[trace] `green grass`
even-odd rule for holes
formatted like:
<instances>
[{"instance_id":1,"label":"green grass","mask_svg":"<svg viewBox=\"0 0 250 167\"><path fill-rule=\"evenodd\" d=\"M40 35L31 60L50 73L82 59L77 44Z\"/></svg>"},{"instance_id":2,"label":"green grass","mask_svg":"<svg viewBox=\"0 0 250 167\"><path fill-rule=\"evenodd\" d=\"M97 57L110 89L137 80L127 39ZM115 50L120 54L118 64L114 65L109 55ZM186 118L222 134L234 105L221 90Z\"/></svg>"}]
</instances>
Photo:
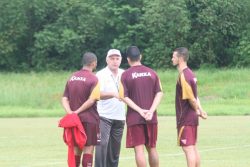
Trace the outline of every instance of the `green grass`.
<instances>
[{"instance_id":1,"label":"green grass","mask_svg":"<svg viewBox=\"0 0 250 167\"><path fill-rule=\"evenodd\" d=\"M30 72L32 73L0 73L1 80L0 84L1 88L0 87L2 97L0 101L0 106L21 106L29 108L41 108L48 109L59 108L59 100L62 94L66 81L70 74L65 72L58 73L52 72L40 73L36 73Z\"/></svg>"},{"instance_id":2,"label":"green grass","mask_svg":"<svg viewBox=\"0 0 250 167\"><path fill-rule=\"evenodd\" d=\"M52 117L56 117L60 115L62 116L64 113L64 111L60 108L50 109L38 108L34 108L19 106L1 106L0 109L1 110L0 117L14 117L12 118L19 117Z\"/></svg>"},{"instance_id":3,"label":"green grass","mask_svg":"<svg viewBox=\"0 0 250 167\"><path fill-rule=\"evenodd\" d=\"M66 81L71 72L49 72L37 73L32 72L28 73L0 73L0 90L1 94L0 103L0 117L35 117L62 116L64 112L60 104L60 99L62 95ZM210 70L203 70L195 71L198 79L198 91L203 107L208 113L210 115L250 115L250 69L229 69L225 70L219 69L214 69ZM164 92L164 97L158 109L159 115L175 115L174 103L175 95L175 89L176 79L178 74L177 70L158 71L161 80Z\"/></svg>"},{"instance_id":4,"label":"green grass","mask_svg":"<svg viewBox=\"0 0 250 167\"><path fill-rule=\"evenodd\" d=\"M198 94L200 98L203 108L207 111L209 115L249 115L250 113L250 69L230 69L226 70L216 69L211 70L203 70L195 71L196 75L198 79ZM177 71L170 70L163 72L159 72L164 92L164 98L160 105L158 110L160 115L175 115L175 108L175 91L176 79L178 75Z\"/></svg>"},{"instance_id":5,"label":"green grass","mask_svg":"<svg viewBox=\"0 0 250 167\"><path fill-rule=\"evenodd\" d=\"M67 167L67 146L63 143L62 136L62 129L57 127L57 125L59 118L0 118L0 130L1 134L0 139L0 148L1 152L0 157L0 166L9 167ZM208 120L200 122L198 142L198 147L201 155L202 163L202 167L250 167L250 127L249 129L250 116L210 116ZM159 128L157 148L159 155L161 167L181 167L186 166L185 158L181 149L176 144L176 140L175 117L159 117ZM125 136L124 134L119 167L135 167L134 153L132 149L125 149Z\"/></svg>"}]
</instances>

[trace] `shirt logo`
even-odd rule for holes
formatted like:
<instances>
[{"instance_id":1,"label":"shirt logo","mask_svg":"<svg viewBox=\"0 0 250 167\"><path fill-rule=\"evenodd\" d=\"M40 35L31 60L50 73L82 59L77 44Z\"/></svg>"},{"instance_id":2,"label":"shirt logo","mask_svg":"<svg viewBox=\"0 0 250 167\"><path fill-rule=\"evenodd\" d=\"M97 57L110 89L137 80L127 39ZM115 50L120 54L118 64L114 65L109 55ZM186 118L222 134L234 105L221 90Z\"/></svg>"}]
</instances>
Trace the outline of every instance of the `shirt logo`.
<instances>
[{"instance_id":1,"label":"shirt logo","mask_svg":"<svg viewBox=\"0 0 250 167\"><path fill-rule=\"evenodd\" d=\"M139 73L135 72L133 73L132 74L132 78L134 79L140 77L146 77L151 76L151 73L149 72L145 72Z\"/></svg>"},{"instance_id":2,"label":"shirt logo","mask_svg":"<svg viewBox=\"0 0 250 167\"><path fill-rule=\"evenodd\" d=\"M70 80L71 81L84 81L85 83L86 79L85 77L80 77L72 76Z\"/></svg>"},{"instance_id":3,"label":"shirt logo","mask_svg":"<svg viewBox=\"0 0 250 167\"><path fill-rule=\"evenodd\" d=\"M182 139L181 141L183 144L187 144L187 140L186 139Z\"/></svg>"}]
</instances>

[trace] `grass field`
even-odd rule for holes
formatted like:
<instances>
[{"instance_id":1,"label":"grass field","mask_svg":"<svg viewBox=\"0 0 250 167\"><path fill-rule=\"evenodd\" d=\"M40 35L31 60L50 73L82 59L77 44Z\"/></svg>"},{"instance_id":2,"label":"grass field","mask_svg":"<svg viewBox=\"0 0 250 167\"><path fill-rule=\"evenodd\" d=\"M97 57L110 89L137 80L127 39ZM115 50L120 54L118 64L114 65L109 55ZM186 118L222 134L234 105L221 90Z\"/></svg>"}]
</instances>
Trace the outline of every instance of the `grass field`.
<instances>
[{"instance_id":1,"label":"grass field","mask_svg":"<svg viewBox=\"0 0 250 167\"><path fill-rule=\"evenodd\" d=\"M0 90L1 94L0 103L0 117L50 117L61 116L65 113L60 105L60 100L67 79L71 72L51 72L37 73L31 72L29 73L0 73ZM212 69L208 70L200 70L195 72L198 78L198 91L204 109L211 115L250 115L250 69ZM175 115L174 103L175 95L175 89L176 79L178 74L177 70L169 70L165 71L158 71L162 84L164 93L164 97L158 110L159 115Z\"/></svg>"},{"instance_id":2,"label":"grass field","mask_svg":"<svg viewBox=\"0 0 250 167\"><path fill-rule=\"evenodd\" d=\"M57 125L59 118L0 118L0 151L0 167L67 167L67 148L62 139L62 129L58 128ZM202 167L250 167L250 116L210 116L208 120L204 121L200 121L198 144L202 159ZM159 153L161 167L181 167L186 166L185 158L180 148L176 146L175 117L159 117L158 151ZM132 149L125 149L124 138L123 141L119 167L135 167L134 154Z\"/></svg>"},{"instance_id":3,"label":"grass field","mask_svg":"<svg viewBox=\"0 0 250 167\"><path fill-rule=\"evenodd\" d=\"M35 73L31 72L18 74L14 73L0 73L0 93L1 91L0 106L0 167L66 167L67 149L66 145L62 142L62 130L56 126L60 116L65 115L60 102L65 83L71 72L53 72ZM250 167L250 161L250 83L250 69L230 69L226 70L212 69L195 71L198 78L198 89L203 108L207 111L210 116L207 121L201 121L201 125L199 131L199 147L202 158L202 167ZM162 84L164 93L164 97L158 109L159 115L166 115L169 117L159 117L159 122L158 149L161 167L182 167L186 165L184 156L180 148L176 146L176 139L174 102L176 78L178 74L176 70L158 71ZM125 149L124 138L119 167L134 167L135 163L133 149ZM216 115L230 115L228 116L214 116ZM40 117L38 118L25 118L27 117Z\"/></svg>"}]
</instances>

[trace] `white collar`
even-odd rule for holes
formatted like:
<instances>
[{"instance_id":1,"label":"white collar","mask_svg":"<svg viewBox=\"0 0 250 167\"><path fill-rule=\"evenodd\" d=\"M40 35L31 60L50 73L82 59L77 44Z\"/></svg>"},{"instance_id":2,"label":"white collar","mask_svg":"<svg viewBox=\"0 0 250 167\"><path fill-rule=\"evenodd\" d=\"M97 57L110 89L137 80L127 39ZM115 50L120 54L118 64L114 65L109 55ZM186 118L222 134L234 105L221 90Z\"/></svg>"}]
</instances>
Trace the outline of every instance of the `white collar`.
<instances>
[{"instance_id":1,"label":"white collar","mask_svg":"<svg viewBox=\"0 0 250 167\"><path fill-rule=\"evenodd\" d=\"M113 73L112 72L108 67L107 65L105 68L106 72L107 70L108 75L112 75L113 77ZM123 70L119 68L118 67L118 72L116 77L121 75L121 74Z\"/></svg>"}]
</instances>

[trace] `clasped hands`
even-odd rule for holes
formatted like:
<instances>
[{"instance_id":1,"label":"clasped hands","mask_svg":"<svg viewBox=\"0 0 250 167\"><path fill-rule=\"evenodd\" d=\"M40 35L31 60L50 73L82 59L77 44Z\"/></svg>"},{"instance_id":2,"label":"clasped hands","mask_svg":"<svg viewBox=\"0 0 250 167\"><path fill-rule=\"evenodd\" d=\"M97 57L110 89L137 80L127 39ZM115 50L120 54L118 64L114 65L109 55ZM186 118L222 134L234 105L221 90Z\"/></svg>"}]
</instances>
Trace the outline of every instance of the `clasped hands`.
<instances>
[{"instance_id":1,"label":"clasped hands","mask_svg":"<svg viewBox=\"0 0 250 167\"><path fill-rule=\"evenodd\" d=\"M140 115L147 121L153 120L152 119L154 112L154 111L143 109L142 108L139 112Z\"/></svg>"}]
</instances>

